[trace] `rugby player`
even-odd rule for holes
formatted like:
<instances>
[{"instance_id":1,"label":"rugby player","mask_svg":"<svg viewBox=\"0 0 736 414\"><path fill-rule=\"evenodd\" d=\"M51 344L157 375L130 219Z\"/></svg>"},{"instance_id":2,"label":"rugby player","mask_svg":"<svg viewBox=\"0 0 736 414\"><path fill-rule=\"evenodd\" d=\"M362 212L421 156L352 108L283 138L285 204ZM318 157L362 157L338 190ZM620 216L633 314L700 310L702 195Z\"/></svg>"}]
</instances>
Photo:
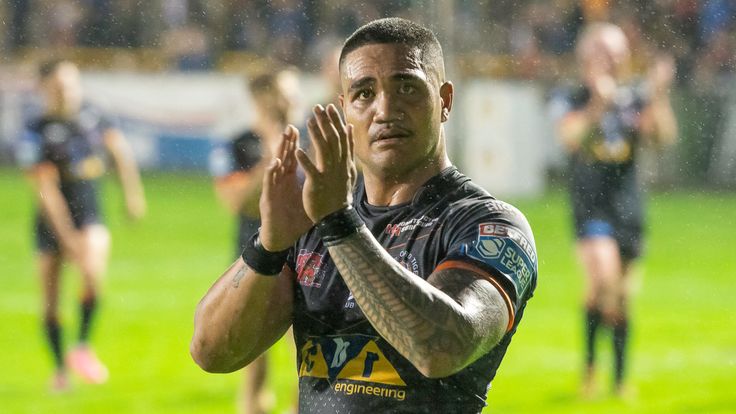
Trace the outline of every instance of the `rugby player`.
<instances>
[{"instance_id":1,"label":"rugby player","mask_svg":"<svg viewBox=\"0 0 736 414\"><path fill-rule=\"evenodd\" d=\"M43 294L43 310L45 330L56 368L51 385L55 391L69 388L67 365L86 381L92 383L104 383L108 376L108 371L89 345L91 326L99 304L101 280L106 270L111 237L102 221L98 198L98 180L105 172L105 156L109 155L117 168L122 186L128 215L133 219L144 217L146 205L138 169L130 147L121 132L92 108L82 104L82 91L79 71L74 63L64 60L52 60L40 66L40 88L45 99L45 112L30 123L19 143L17 157L20 164L24 167L37 195L38 209L35 225L37 255ZM79 271L82 279L80 299L80 326L76 344L65 357L62 342L62 327L58 310L60 279L63 261L71 262Z\"/></svg>"},{"instance_id":2,"label":"rugby player","mask_svg":"<svg viewBox=\"0 0 736 414\"><path fill-rule=\"evenodd\" d=\"M595 353L596 333L602 324L612 330L614 354L614 391L620 395L625 394L624 379L626 347L629 333L629 283L634 262L641 254L642 246L643 214L642 197L637 171L637 151L644 144L658 149L675 141L677 132L675 118L670 104L669 91L674 74L672 58L662 57L657 59L645 80L638 82L627 81L631 54L625 34L619 27L609 23L596 23L585 29L578 40L576 49L582 82L581 86L558 96L564 113L558 124L559 137L570 155L570 191L573 208L578 257L586 274L587 284L585 296L585 335L586 349L582 391L585 397L595 395Z\"/></svg>"},{"instance_id":3,"label":"rugby player","mask_svg":"<svg viewBox=\"0 0 736 414\"><path fill-rule=\"evenodd\" d=\"M265 169L274 157L282 139L282 132L289 122L293 122L296 103L295 93L299 88L297 73L291 70L282 70L277 72L258 75L249 82L249 89L254 102L255 114L255 123L253 128L245 131L224 145L215 147L210 155L210 170L214 177L215 190L219 200L229 211L238 216L238 227L236 243L236 258L243 250L247 242L258 229L260 224L258 207ZM265 353L245 368L244 402L244 412L257 414L268 412L273 401L272 394L265 391L265 383L267 379L267 359Z\"/></svg>"},{"instance_id":4,"label":"rugby player","mask_svg":"<svg viewBox=\"0 0 736 414\"><path fill-rule=\"evenodd\" d=\"M250 363L268 348L292 325L296 342L300 413L455 412L481 412L487 391L536 286L537 258L532 232L524 216L515 207L494 198L453 167L448 158L442 124L449 119L454 97L453 84L446 80L441 46L431 31L406 19L392 18L374 21L358 29L345 43L340 57L343 121L335 105L316 106L307 126L315 154L313 158L297 147L297 131L291 126L285 131L280 151L267 170L260 204L261 226L240 257L213 285L197 307L191 350L194 360L208 372L230 372ZM297 163L305 170L306 180L300 188L296 174ZM362 163L363 177L356 176L355 157Z\"/></svg>"}]
</instances>

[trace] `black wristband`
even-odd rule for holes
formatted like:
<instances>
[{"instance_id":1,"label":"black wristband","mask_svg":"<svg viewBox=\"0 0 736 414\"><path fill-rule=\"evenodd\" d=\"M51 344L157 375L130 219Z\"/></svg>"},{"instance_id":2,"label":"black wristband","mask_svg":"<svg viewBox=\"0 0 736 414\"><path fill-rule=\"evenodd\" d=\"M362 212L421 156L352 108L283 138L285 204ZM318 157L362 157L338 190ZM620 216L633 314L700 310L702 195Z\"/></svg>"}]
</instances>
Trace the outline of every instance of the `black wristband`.
<instances>
[{"instance_id":1,"label":"black wristband","mask_svg":"<svg viewBox=\"0 0 736 414\"><path fill-rule=\"evenodd\" d=\"M341 240L357 232L364 223L352 206L349 206L332 213L326 216L316 225L318 233L321 237L325 245L328 246L335 244Z\"/></svg>"},{"instance_id":2,"label":"black wristband","mask_svg":"<svg viewBox=\"0 0 736 414\"><path fill-rule=\"evenodd\" d=\"M242 253L242 257L247 266L254 270L257 273L266 276L275 276L280 274L286 261L288 254L288 249L277 252L270 252L264 248L260 241L259 232L256 232L249 240Z\"/></svg>"}]
</instances>

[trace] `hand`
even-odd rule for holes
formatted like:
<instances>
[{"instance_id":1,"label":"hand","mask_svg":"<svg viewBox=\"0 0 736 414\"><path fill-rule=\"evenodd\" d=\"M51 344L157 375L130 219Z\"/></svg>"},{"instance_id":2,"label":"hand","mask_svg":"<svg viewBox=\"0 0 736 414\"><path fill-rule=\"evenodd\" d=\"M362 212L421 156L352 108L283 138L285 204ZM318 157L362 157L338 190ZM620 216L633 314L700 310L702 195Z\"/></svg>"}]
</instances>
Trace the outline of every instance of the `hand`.
<instances>
[{"instance_id":1,"label":"hand","mask_svg":"<svg viewBox=\"0 0 736 414\"><path fill-rule=\"evenodd\" d=\"M307 125L311 141L315 149L316 160L313 162L305 152L301 150L296 153L299 163L305 171L306 177L302 194L302 199L306 213L315 224L327 215L348 206L352 203L352 192L357 173L354 158L354 150L352 130L352 125L345 125L336 108L333 104L329 104L325 110L320 104L313 109L314 116L309 119Z\"/></svg>"},{"instance_id":2,"label":"hand","mask_svg":"<svg viewBox=\"0 0 736 414\"><path fill-rule=\"evenodd\" d=\"M297 163L295 154L298 149L299 132L294 126L289 125L282 135L282 139L277 152L278 156L273 159L266 169L263 179L263 187L259 203L261 219L260 241L265 249L272 252L284 250L291 246L299 237L309 229L312 225L304 210L302 203L302 190L299 184L296 172Z\"/></svg>"},{"instance_id":3,"label":"hand","mask_svg":"<svg viewBox=\"0 0 736 414\"><path fill-rule=\"evenodd\" d=\"M661 55L656 58L654 63L650 68L648 72L648 78L655 96L661 96L668 93L674 79L676 71L675 60L671 55Z\"/></svg>"}]
</instances>

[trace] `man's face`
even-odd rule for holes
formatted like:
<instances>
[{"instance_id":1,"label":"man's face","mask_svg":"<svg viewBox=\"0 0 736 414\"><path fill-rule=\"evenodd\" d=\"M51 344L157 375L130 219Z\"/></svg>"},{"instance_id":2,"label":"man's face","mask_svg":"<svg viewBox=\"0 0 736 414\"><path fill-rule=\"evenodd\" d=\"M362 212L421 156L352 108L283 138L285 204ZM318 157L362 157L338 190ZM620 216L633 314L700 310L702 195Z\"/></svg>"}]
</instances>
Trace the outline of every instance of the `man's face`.
<instances>
[{"instance_id":1,"label":"man's face","mask_svg":"<svg viewBox=\"0 0 736 414\"><path fill-rule=\"evenodd\" d=\"M64 115L72 115L80 110L82 99L82 91L79 71L74 64L67 62L62 62L55 70L44 82L42 86L45 93L49 111Z\"/></svg>"},{"instance_id":2,"label":"man's face","mask_svg":"<svg viewBox=\"0 0 736 414\"><path fill-rule=\"evenodd\" d=\"M369 44L352 51L344 58L341 70L342 90L341 101L346 121L354 126L353 132L356 156L367 170L376 174L398 176L444 157L444 144L441 140L441 124L447 117L451 103L452 86L447 82L442 88L442 97L440 91L440 76L436 70L428 68L421 60L419 49L400 44ZM446 112L443 117L443 104Z\"/></svg>"},{"instance_id":3,"label":"man's face","mask_svg":"<svg viewBox=\"0 0 736 414\"><path fill-rule=\"evenodd\" d=\"M262 93L256 97L257 103L262 109L267 114L275 120L282 123L293 122L300 103L300 89L298 77L295 73L288 71L284 71L278 75L276 82L275 87L267 92Z\"/></svg>"}]
</instances>

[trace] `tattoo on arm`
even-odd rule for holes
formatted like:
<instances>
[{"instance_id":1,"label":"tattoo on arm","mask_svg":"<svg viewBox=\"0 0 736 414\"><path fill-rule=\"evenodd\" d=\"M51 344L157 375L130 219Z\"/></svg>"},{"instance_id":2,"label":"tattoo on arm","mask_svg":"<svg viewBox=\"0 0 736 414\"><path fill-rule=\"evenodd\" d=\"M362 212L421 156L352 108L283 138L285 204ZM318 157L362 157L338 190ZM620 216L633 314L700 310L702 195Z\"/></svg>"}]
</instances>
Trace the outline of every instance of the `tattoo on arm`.
<instances>
[{"instance_id":1,"label":"tattoo on arm","mask_svg":"<svg viewBox=\"0 0 736 414\"><path fill-rule=\"evenodd\" d=\"M248 269L247 265L244 265L234 276L232 280L234 288L238 288L241 280L242 280L245 275L247 269Z\"/></svg>"},{"instance_id":2,"label":"tattoo on arm","mask_svg":"<svg viewBox=\"0 0 736 414\"><path fill-rule=\"evenodd\" d=\"M378 332L404 356L418 366L427 366L429 361L440 362L440 366L463 367L493 347L503 335L508 318L505 305L499 294L491 284L478 278L472 271L459 269L447 269L434 274L426 281L407 270L391 257L376 241L364 226L360 231L338 244L329 247L330 255L363 312Z\"/></svg>"}]
</instances>

